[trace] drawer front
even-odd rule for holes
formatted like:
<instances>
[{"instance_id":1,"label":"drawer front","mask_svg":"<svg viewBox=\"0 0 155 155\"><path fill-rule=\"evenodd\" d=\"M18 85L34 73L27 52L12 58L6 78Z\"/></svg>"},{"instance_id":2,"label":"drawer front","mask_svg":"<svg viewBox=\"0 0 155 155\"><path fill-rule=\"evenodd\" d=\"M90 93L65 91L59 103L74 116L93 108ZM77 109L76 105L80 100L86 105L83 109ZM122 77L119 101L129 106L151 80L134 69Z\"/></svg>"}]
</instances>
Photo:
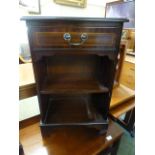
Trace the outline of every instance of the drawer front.
<instances>
[{"instance_id":1,"label":"drawer front","mask_svg":"<svg viewBox=\"0 0 155 155\"><path fill-rule=\"evenodd\" d=\"M135 65L133 63L127 62L125 60L123 67L121 78L121 83L128 87L132 89L135 89Z\"/></svg>"},{"instance_id":2,"label":"drawer front","mask_svg":"<svg viewBox=\"0 0 155 155\"><path fill-rule=\"evenodd\" d=\"M69 47L76 48L104 48L102 47L109 48L115 48L118 43L118 38L116 37L119 37L120 28L112 28L92 27L78 27L70 26L72 27L67 26L69 27L37 27L33 28L32 33L32 47L35 48L71 48ZM67 34L67 38L66 36ZM84 39L83 37L84 35Z\"/></svg>"}]
</instances>

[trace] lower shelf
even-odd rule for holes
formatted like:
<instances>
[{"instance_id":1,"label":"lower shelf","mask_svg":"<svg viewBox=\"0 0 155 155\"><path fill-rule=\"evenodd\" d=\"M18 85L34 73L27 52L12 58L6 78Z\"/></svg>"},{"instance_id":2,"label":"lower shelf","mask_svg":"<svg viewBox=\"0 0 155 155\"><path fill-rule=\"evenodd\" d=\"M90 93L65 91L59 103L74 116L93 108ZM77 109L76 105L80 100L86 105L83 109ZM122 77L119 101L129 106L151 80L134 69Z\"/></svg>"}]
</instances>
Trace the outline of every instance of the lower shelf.
<instances>
[{"instance_id":1,"label":"lower shelf","mask_svg":"<svg viewBox=\"0 0 155 155\"><path fill-rule=\"evenodd\" d=\"M91 102L89 102L87 98L83 97L70 97L68 98L62 98L54 99L49 102L48 110L47 110L45 118L43 122L41 122L41 126L43 127L47 127L74 126L87 126L91 127L92 126L97 126L98 128L98 125L103 126L107 126L108 128L108 122L102 118L101 114L98 113L96 109Z\"/></svg>"},{"instance_id":2,"label":"lower shelf","mask_svg":"<svg viewBox=\"0 0 155 155\"><path fill-rule=\"evenodd\" d=\"M88 132L93 131L93 133L95 133L97 135L106 134L108 129L108 122L107 122L103 124L91 124L93 123L87 124L86 123L80 124L77 123L73 124L51 124L49 125L48 123L48 125L41 122L40 123L40 127L42 136L44 137L49 136L50 133L53 132L55 131L53 130L64 130L73 128L78 129L76 128L81 129L87 130L88 128Z\"/></svg>"}]
</instances>

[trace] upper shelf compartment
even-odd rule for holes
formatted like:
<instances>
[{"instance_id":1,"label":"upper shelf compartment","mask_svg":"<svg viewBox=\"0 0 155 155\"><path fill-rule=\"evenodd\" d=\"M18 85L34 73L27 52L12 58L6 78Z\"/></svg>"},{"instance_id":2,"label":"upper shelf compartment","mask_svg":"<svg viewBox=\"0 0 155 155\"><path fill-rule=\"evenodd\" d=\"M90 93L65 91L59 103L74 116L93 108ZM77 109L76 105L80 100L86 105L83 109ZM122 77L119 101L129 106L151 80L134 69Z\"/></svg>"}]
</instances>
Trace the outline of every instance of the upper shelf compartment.
<instances>
[{"instance_id":1,"label":"upper shelf compartment","mask_svg":"<svg viewBox=\"0 0 155 155\"><path fill-rule=\"evenodd\" d=\"M44 69L44 74L42 74L42 78L40 86L40 91L42 94L61 93L90 93L107 92L110 90L104 86L107 86L107 82L110 75L110 69L107 70L104 66L111 66L111 61L106 57L102 57L94 55L56 55L54 56L48 57L44 57L40 63L44 64L44 68L39 67L39 71L43 71Z\"/></svg>"}]
</instances>

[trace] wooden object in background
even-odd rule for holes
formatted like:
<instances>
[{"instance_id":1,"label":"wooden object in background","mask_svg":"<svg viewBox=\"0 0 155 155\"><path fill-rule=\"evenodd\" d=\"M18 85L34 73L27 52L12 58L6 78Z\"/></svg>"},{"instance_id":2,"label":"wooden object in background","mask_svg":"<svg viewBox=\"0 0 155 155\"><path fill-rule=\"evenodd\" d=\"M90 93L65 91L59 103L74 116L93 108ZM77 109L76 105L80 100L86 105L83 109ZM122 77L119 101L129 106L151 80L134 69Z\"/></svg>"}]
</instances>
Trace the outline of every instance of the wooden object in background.
<instances>
[{"instance_id":1,"label":"wooden object in background","mask_svg":"<svg viewBox=\"0 0 155 155\"><path fill-rule=\"evenodd\" d=\"M26 127L36 123L40 121L40 114L35 116L34 116L23 120L19 122L19 129L22 129Z\"/></svg>"},{"instance_id":2,"label":"wooden object in background","mask_svg":"<svg viewBox=\"0 0 155 155\"><path fill-rule=\"evenodd\" d=\"M19 80L19 86L23 86L29 84L35 83L33 70L32 63L29 63L25 64L20 64L19 67L19 78L20 82Z\"/></svg>"},{"instance_id":3,"label":"wooden object in background","mask_svg":"<svg viewBox=\"0 0 155 155\"><path fill-rule=\"evenodd\" d=\"M123 73L122 68L124 69L125 68L125 64L127 61L127 57L130 57L128 56L127 55L125 59L122 59L126 61L119 61L121 60L121 56L120 58L117 65L118 66L116 72L115 79L116 81L120 81L119 85L113 88L112 96L110 106L110 114L111 118L120 124L126 129L130 132L131 136L133 136L135 117L134 119L135 112L134 114L135 104L135 94L134 90L130 89L131 85L129 85L129 88L124 85L122 85L121 77L126 78L125 80L132 80L129 82L134 82L134 78L132 79L128 77L124 77L124 71ZM122 43L125 46L127 46L127 41L123 40ZM125 115L125 119L122 119L119 117L123 115ZM125 73L129 73L129 69L128 67L126 71L125 69ZM124 50L124 54L125 52L127 50ZM120 71L121 69L121 73ZM117 76L118 74L119 76ZM118 77L118 79L116 78ZM129 58L128 59L129 61Z\"/></svg>"},{"instance_id":4,"label":"wooden object in background","mask_svg":"<svg viewBox=\"0 0 155 155\"><path fill-rule=\"evenodd\" d=\"M72 6L85 8L87 5L87 0L54 0L55 3L65 5Z\"/></svg>"},{"instance_id":5,"label":"wooden object in background","mask_svg":"<svg viewBox=\"0 0 155 155\"><path fill-rule=\"evenodd\" d=\"M132 137L134 137L135 121L135 101L136 100L132 99L128 101L110 110L110 113L111 119L118 123L123 127L130 133ZM123 118L119 117L123 114L125 114L125 117Z\"/></svg>"},{"instance_id":6,"label":"wooden object in background","mask_svg":"<svg viewBox=\"0 0 155 155\"><path fill-rule=\"evenodd\" d=\"M25 154L29 154L38 155L38 154L45 155L97 155L105 153L105 151L107 155L109 152L114 153L111 155L116 155L119 143L120 142L123 131L117 124L112 121L110 121L108 129L106 135L100 135L96 136L96 132L93 128L89 128L89 129L78 127L80 128L62 128L56 129L51 133L47 139L42 139L41 133L39 127L39 123L34 124L30 126L28 126L20 130L20 139L24 149ZM112 139L108 140L104 138L111 135Z\"/></svg>"},{"instance_id":7,"label":"wooden object in background","mask_svg":"<svg viewBox=\"0 0 155 155\"><path fill-rule=\"evenodd\" d=\"M134 90L131 89L126 87L126 86L121 85L113 89L112 97L110 105L110 113L109 111L110 116L113 120L117 122L125 128L131 135L132 136L134 136L135 114L135 94ZM125 118L123 119L119 116L123 116L121 115L125 115Z\"/></svg>"},{"instance_id":8,"label":"wooden object in background","mask_svg":"<svg viewBox=\"0 0 155 155\"><path fill-rule=\"evenodd\" d=\"M119 51L120 42L123 22L127 21L126 19L82 18L69 18L35 17L25 17L26 22L28 27L28 35L30 44L30 48L34 70L41 114L41 124L40 122L41 130L43 135L53 128L66 126L75 127L81 126L90 127L101 128L100 133L105 133L108 127L108 114L112 88L113 86L117 58Z\"/></svg>"},{"instance_id":9,"label":"wooden object in background","mask_svg":"<svg viewBox=\"0 0 155 155\"><path fill-rule=\"evenodd\" d=\"M114 88L120 85L120 79L122 72L122 70L125 58L126 52L126 43L122 42L121 43L120 50L118 55L118 59L116 67L115 78L114 84L113 88Z\"/></svg>"},{"instance_id":10,"label":"wooden object in background","mask_svg":"<svg viewBox=\"0 0 155 155\"><path fill-rule=\"evenodd\" d=\"M127 101L122 104L119 105L115 107L110 110L110 113L113 117L118 119L121 115L126 113L134 108L135 106L134 98L131 99Z\"/></svg>"},{"instance_id":11,"label":"wooden object in background","mask_svg":"<svg viewBox=\"0 0 155 155\"><path fill-rule=\"evenodd\" d=\"M128 49L133 49L133 52L135 52L135 29L131 29L130 31L129 29L129 36L128 45Z\"/></svg>"},{"instance_id":12,"label":"wooden object in background","mask_svg":"<svg viewBox=\"0 0 155 155\"><path fill-rule=\"evenodd\" d=\"M32 67L32 63L27 63L25 64L20 64L19 67L19 99L23 99L34 96L37 94L36 90L36 86L34 78L33 68Z\"/></svg>"},{"instance_id":13,"label":"wooden object in background","mask_svg":"<svg viewBox=\"0 0 155 155\"><path fill-rule=\"evenodd\" d=\"M120 79L121 84L122 84L129 88L134 90L135 88L135 63L128 61L124 61L124 63L121 76Z\"/></svg>"},{"instance_id":14,"label":"wooden object in background","mask_svg":"<svg viewBox=\"0 0 155 155\"><path fill-rule=\"evenodd\" d=\"M116 87L113 89L111 101L110 106L111 109L123 103L124 103L129 100L135 97L135 92L131 89L130 89L127 87L121 84L120 86Z\"/></svg>"},{"instance_id":15,"label":"wooden object in background","mask_svg":"<svg viewBox=\"0 0 155 155\"><path fill-rule=\"evenodd\" d=\"M130 55L135 56L135 30L133 29L123 29L123 33L124 35L122 37L122 41L125 42L125 40L127 44L126 45L126 54Z\"/></svg>"},{"instance_id":16,"label":"wooden object in background","mask_svg":"<svg viewBox=\"0 0 155 155\"><path fill-rule=\"evenodd\" d=\"M131 135L132 136L134 136L134 132L135 114L135 94L134 90L130 89L123 85L119 85L119 86L114 88L113 91L110 106L110 113L109 111L110 116L113 120L117 122L125 128ZM125 119L120 118L121 115L125 114Z\"/></svg>"}]
</instances>

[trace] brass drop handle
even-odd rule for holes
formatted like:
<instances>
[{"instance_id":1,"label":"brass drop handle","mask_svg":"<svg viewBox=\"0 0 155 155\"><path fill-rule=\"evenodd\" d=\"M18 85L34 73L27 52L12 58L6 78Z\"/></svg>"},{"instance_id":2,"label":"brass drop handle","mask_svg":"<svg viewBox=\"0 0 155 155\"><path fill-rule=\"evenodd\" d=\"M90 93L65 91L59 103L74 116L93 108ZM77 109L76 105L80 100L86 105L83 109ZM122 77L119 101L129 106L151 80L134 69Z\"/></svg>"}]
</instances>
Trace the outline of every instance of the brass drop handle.
<instances>
[{"instance_id":1,"label":"brass drop handle","mask_svg":"<svg viewBox=\"0 0 155 155\"><path fill-rule=\"evenodd\" d=\"M63 39L68 41L71 40L71 35L69 33L65 33L63 37L65 38Z\"/></svg>"},{"instance_id":2,"label":"brass drop handle","mask_svg":"<svg viewBox=\"0 0 155 155\"><path fill-rule=\"evenodd\" d=\"M71 42L71 37L70 33L65 33L63 36L64 40L66 40L68 42L69 46L79 46L83 44L88 38L88 35L86 33L82 33L80 37L81 41L82 42L79 42L75 43Z\"/></svg>"}]
</instances>

